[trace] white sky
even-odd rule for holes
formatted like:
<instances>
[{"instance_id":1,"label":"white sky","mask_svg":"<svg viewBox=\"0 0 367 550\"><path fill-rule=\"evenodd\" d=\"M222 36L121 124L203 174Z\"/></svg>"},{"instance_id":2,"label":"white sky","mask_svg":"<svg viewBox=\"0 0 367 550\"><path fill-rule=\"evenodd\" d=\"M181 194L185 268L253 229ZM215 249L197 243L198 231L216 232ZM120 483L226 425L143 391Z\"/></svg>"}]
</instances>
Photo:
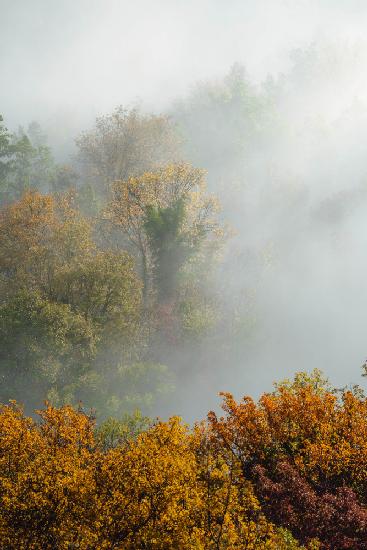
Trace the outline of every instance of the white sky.
<instances>
[{"instance_id":1,"label":"white sky","mask_svg":"<svg viewBox=\"0 0 367 550\"><path fill-rule=\"evenodd\" d=\"M45 116L53 117L65 113L81 120L112 109L115 105L140 100L150 108L163 109L172 98L184 93L197 80L224 74L235 61L244 63L253 79L261 79L270 71L274 73L286 67L289 50L303 45L320 36L363 36L367 15L367 3L357 0L134 0L0 0L0 109L11 127L35 118L46 124Z\"/></svg>"}]
</instances>

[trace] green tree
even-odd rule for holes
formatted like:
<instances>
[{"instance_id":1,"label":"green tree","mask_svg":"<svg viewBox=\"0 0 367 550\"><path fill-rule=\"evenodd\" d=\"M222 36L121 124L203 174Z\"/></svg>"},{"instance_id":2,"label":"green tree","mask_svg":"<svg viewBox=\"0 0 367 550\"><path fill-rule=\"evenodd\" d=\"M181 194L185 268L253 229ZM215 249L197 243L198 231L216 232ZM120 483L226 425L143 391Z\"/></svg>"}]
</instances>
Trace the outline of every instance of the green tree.
<instances>
[{"instance_id":1,"label":"green tree","mask_svg":"<svg viewBox=\"0 0 367 550\"><path fill-rule=\"evenodd\" d=\"M100 449L101 447L104 452L122 445L131 440L136 440L138 435L148 430L152 426L153 422L149 417L143 415L139 409L137 409L132 413L125 413L120 419L112 417L107 418L95 431L95 437Z\"/></svg>"},{"instance_id":2,"label":"green tree","mask_svg":"<svg viewBox=\"0 0 367 550\"><path fill-rule=\"evenodd\" d=\"M14 153L14 165L10 180L12 191L12 199L19 198L25 190L38 190L42 192L49 192L53 186L56 175L57 169L51 150L46 144L46 137L42 134L41 129L38 123L34 122L28 126L28 132L25 132L20 126L18 133L13 135Z\"/></svg>"},{"instance_id":3,"label":"green tree","mask_svg":"<svg viewBox=\"0 0 367 550\"><path fill-rule=\"evenodd\" d=\"M11 136L8 131L3 122L3 118L0 114L0 186L1 186L0 190L2 194L6 191L6 185L7 177L10 172L12 168L13 147L11 143Z\"/></svg>"},{"instance_id":4,"label":"green tree","mask_svg":"<svg viewBox=\"0 0 367 550\"><path fill-rule=\"evenodd\" d=\"M79 258L74 262L61 268L56 275L52 296L55 301L69 304L73 311L81 315L89 322L93 323L99 336L99 348L107 348L110 356L116 352L120 358L124 348L133 344L137 334L140 317L141 295L141 284L135 273L133 259L126 252L112 251L94 251L94 253Z\"/></svg>"},{"instance_id":5,"label":"green tree","mask_svg":"<svg viewBox=\"0 0 367 550\"><path fill-rule=\"evenodd\" d=\"M52 183L52 191L56 193L64 193L76 188L79 177L79 175L72 166L66 164L62 165L57 165L55 171L54 177Z\"/></svg>"},{"instance_id":6,"label":"green tree","mask_svg":"<svg viewBox=\"0 0 367 550\"><path fill-rule=\"evenodd\" d=\"M70 388L70 393L78 398L88 408L94 408L99 419L103 420L112 416L117 418L126 413L133 413L137 408L147 414L151 414L152 409L157 402L166 399L168 395L172 393L175 387L175 377L167 366L147 360L122 362L117 364L106 355L102 361L95 362L93 366L85 375L80 377L76 384Z\"/></svg>"},{"instance_id":7,"label":"green tree","mask_svg":"<svg viewBox=\"0 0 367 550\"><path fill-rule=\"evenodd\" d=\"M177 288L177 282L179 270L190 257L197 252L201 241L205 236L205 230L200 231L196 231L194 237L189 232L183 230L186 215L185 208L185 200L181 197L171 206L164 208L157 206L147 206L146 213L145 229L148 239L153 258L154 272L155 281L159 296L160 301L170 300Z\"/></svg>"},{"instance_id":8,"label":"green tree","mask_svg":"<svg viewBox=\"0 0 367 550\"><path fill-rule=\"evenodd\" d=\"M235 64L224 78L214 81L206 81L198 83L186 99L176 103L172 111L172 115L184 137L184 151L186 158L195 165L202 166L209 170L212 184L226 184L225 191L228 192L228 182L244 169L243 160L249 160L250 154L258 150L259 142L263 135L262 129L267 126L267 121L272 112L267 96L253 86L247 76L244 68L240 64Z\"/></svg>"},{"instance_id":9,"label":"green tree","mask_svg":"<svg viewBox=\"0 0 367 550\"><path fill-rule=\"evenodd\" d=\"M13 169L10 174L8 187L10 198L15 199L19 198L26 191L31 189L33 181L32 180L33 164L36 153L28 137L24 134L19 137L14 136L13 141L14 156Z\"/></svg>"},{"instance_id":10,"label":"green tree","mask_svg":"<svg viewBox=\"0 0 367 550\"><path fill-rule=\"evenodd\" d=\"M53 184L56 172L56 166L50 148L46 145L45 140L38 123L34 122L29 125L28 134L20 127L18 132L10 134L3 124L3 119L0 115L0 202L9 202L18 199L27 190L37 189L46 192L50 190Z\"/></svg>"},{"instance_id":11,"label":"green tree","mask_svg":"<svg viewBox=\"0 0 367 550\"><path fill-rule=\"evenodd\" d=\"M14 295L0 306L0 400L5 401L11 398L24 402L30 407L39 406L43 399L52 396L55 390L61 392L65 385L85 372L96 353L97 338L92 326L79 314L72 311L69 305L49 302L36 292L23 291Z\"/></svg>"}]
</instances>

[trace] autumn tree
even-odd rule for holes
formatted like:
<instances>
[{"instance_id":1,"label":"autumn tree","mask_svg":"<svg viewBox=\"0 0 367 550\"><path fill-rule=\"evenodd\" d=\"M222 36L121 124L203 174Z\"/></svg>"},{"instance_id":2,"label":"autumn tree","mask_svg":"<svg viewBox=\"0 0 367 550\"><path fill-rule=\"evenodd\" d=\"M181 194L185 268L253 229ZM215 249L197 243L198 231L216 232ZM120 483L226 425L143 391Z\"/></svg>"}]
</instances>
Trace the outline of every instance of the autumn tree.
<instances>
[{"instance_id":1,"label":"autumn tree","mask_svg":"<svg viewBox=\"0 0 367 550\"><path fill-rule=\"evenodd\" d=\"M94 245L91 233L91 227L87 220L81 217L72 205L73 200L71 196L60 197L59 202L52 195L42 195L36 192L28 192L18 201L2 209L0 213L0 265L1 283L4 287L4 291L8 292L26 287L38 288L50 298L54 292L55 276L59 269L71 263L76 263L80 257L88 257L94 249Z\"/></svg>"},{"instance_id":2,"label":"autumn tree","mask_svg":"<svg viewBox=\"0 0 367 550\"><path fill-rule=\"evenodd\" d=\"M366 511L366 478L365 467L367 457L365 440L367 400L359 391L355 392L346 389L337 394L323 379L317 370L310 376L303 373L297 374L293 382L287 381L277 385L273 393L264 394L257 403L247 396L238 404L229 393L224 395L225 416L218 418L214 413L210 413L209 420L219 442L240 460L243 474L255 484L256 493L268 517L277 524L291 529L294 536L304 544L316 537L320 540L321 547L330 550L335 548L364 549L367 534Z\"/></svg>"},{"instance_id":3,"label":"autumn tree","mask_svg":"<svg viewBox=\"0 0 367 550\"><path fill-rule=\"evenodd\" d=\"M105 214L121 232L140 262L145 294L147 296L153 280L161 300L169 301L177 287L177 277L181 267L194 254L215 248L219 243L222 231L216 215L218 205L214 198L205 194L204 172L186 164L173 164L161 168L153 172L147 172L140 176L114 182L112 189L112 197Z\"/></svg>"},{"instance_id":4,"label":"autumn tree","mask_svg":"<svg viewBox=\"0 0 367 550\"><path fill-rule=\"evenodd\" d=\"M0 284L2 299L0 306L0 338L3 346L0 355L0 369L2 380L1 398L23 398L28 406L34 406L47 396L55 403L72 402L81 398L86 404L97 407L101 414L116 414L143 406L149 407L157 394L172 390L172 382L166 367L147 359L146 352L148 329L142 317L141 302L141 284L137 276L132 258L126 251L99 248L94 238L92 224L78 212L73 195L53 196L30 192L0 211Z\"/></svg>"},{"instance_id":5,"label":"autumn tree","mask_svg":"<svg viewBox=\"0 0 367 550\"><path fill-rule=\"evenodd\" d=\"M295 550L301 548L289 534L278 529L264 517L250 482L245 481L237 460L227 461L227 449L218 446L207 426L202 425L191 431L175 417L166 422L159 421L136 436L122 437L117 445L107 445L94 435L94 418L82 411L66 406L58 409L48 405L46 409L39 411L40 421L26 417L16 403L0 407L0 432L2 439L0 454L0 537L3 547L44 549L77 547L86 550L92 548L156 549L179 548L190 550Z\"/></svg>"},{"instance_id":6,"label":"autumn tree","mask_svg":"<svg viewBox=\"0 0 367 550\"><path fill-rule=\"evenodd\" d=\"M41 413L41 423L37 425L29 418L24 417L22 410L14 405L1 407L0 420L0 431L2 438L0 457L1 470L0 489L1 508L0 527L1 546L21 549L32 548L36 549L62 547L66 548L83 540L83 548L93 546L96 539L90 531L90 508L93 504L93 491L95 487L94 474L91 461L91 448L93 444L93 423L85 414L79 414L69 406L59 410L50 407Z\"/></svg>"},{"instance_id":7,"label":"autumn tree","mask_svg":"<svg viewBox=\"0 0 367 550\"><path fill-rule=\"evenodd\" d=\"M125 180L133 176L138 176L163 164L178 160L180 144L175 127L168 117L161 115L144 115L137 107L129 110L120 106L115 109L113 113L97 118L95 126L91 131L82 133L77 140L78 154L77 158L85 184L91 184L99 197L105 197L108 193L109 185L118 180Z\"/></svg>"}]
</instances>

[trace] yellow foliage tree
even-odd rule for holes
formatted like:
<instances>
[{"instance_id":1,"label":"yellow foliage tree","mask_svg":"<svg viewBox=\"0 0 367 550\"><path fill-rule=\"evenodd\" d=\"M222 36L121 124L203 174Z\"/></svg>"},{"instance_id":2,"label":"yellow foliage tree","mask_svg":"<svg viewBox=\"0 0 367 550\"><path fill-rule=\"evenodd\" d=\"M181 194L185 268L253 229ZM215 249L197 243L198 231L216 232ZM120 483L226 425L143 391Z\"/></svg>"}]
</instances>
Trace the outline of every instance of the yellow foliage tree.
<instances>
[{"instance_id":1,"label":"yellow foliage tree","mask_svg":"<svg viewBox=\"0 0 367 550\"><path fill-rule=\"evenodd\" d=\"M61 267L89 254L95 248L91 235L91 227L87 220L81 217L73 206L73 195L60 196L58 200L53 195L43 195L37 192L26 192L20 200L1 210L0 215L0 274L2 286L6 286L7 290L23 288L39 288L49 296L53 294L53 286L55 274Z\"/></svg>"},{"instance_id":2,"label":"yellow foliage tree","mask_svg":"<svg viewBox=\"0 0 367 550\"><path fill-rule=\"evenodd\" d=\"M192 550L236 549L240 550L298 548L296 544L285 546L285 538L263 516L251 485L243 479L239 463L222 455L228 451L219 447L207 426L201 425L191 432L176 417L167 422L159 422L135 439L125 439L120 446L104 450L95 439L93 418L68 406L57 409L50 406L39 412L42 421L38 423L24 415L15 402L0 408L0 544L2 548L33 549L109 549L134 550L147 548L161 550L178 548Z\"/></svg>"}]
</instances>

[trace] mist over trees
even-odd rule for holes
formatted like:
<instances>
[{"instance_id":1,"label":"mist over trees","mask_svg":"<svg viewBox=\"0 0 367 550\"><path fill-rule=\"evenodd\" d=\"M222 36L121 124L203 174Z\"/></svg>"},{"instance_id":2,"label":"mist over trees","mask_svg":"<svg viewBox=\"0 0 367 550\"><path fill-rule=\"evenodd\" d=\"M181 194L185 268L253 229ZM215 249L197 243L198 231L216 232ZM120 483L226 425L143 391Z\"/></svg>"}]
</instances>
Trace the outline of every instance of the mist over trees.
<instances>
[{"instance_id":1,"label":"mist over trees","mask_svg":"<svg viewBox=\"0 0 367 550\"><path fill-rule=\"evenodd\" d=\"M0 92L0 548L62 549L313 550L367 550L366 399L366 336L367 78L366 7L361 2L233 0L229 5L209 0L138 2L67 0L52 7L45 1L2 1L0 23L0 64L3 83Z\"/></svg>"},{"instance_id":2,"label":"mist over trees","mask_svg":"<svg viewBox=\"0 0 367 550\"><path fill-rule=\"evenodd\" d=\"M325 366L319 341L323 330L326 343L333 335L308 305L310 300L318 299L325 315L339 306L333 298L342 284L350 293L350 308L354 308L359 280L341 271L343 246L348 246L351 263L362 270L364 265L358 254L358 228L363 222L363 206L367 198L363 177L364 141L353 144L353 127L363 131L364 106L351 97L352 81L364 61L363 54L354 47L316 42L306 48L293 51L288 73L268 76L262 83L254 83L244 67L236 63L224 77L197 83L186 96L174 101L164 114L150 114L141 108L118 106L75 137L75 152L65 164L58 164L44 132L36 121L12 133L1 121L2 280L5 341L12 323L24 322L9 312L24 307L28 291L39 312L43 300L78 317L56 330L63 334L60 352L53 327L35 328L35 343L23 342L25 363L33 361L37 372L47 360L56 365L40 378L48 380L37 398L82 399L92 406L123 411L146 404L170 411L177 398L184 411L185 390L171 394L173 387L210 394L203 381L209 376L215 392L226 383L227 376L249 379L252 368L244 368L245 363L275 374L279 360L287 373L296 361L306 368ZM85 341L75 350L73 323L84 323ZM4 372L11 372L17 339L4 354ZM326 164L324 159L347 146L354 154L335 155L335 162ZM357 331L347 337L358 343L361 356L365 353ZM341 90L339 100L325 103L335 87ZM276 361L271 361L267 350L273 345ZM49 345L39 345L38 338L49 339ZM313 346L302 335L308 329ZM84 359L72 359L74 351ZM28 377L23 373L19 388Z\"/></svg>"},{"instance_id":3,"label":"mist over trees","mask_svg":"<svg viewBox=\"0 0 367 550\"><path fill-rule=\"evenodd\" d=\"M18 399L30 410L46 399L55 404L82 402L98 411L98 417L132 411L138 406L150 410L158 396L170 393L174 386L174 376L184 375L171 357L179 348L188 349L213 327L216 313L214 292L203 290L218 252L225 240L225 229L218 219L218 202L206 192L204 171L178 160L178 133L167 117L146 116L133 109L128 111L118 107L112 115L98 119L95 130L77 138L79 153L70 166L60 166L55 163L45 141L38 124L32 123L29 130L34 146L27 134L12 135L2 126L3 159L2 164L2 207L0 224L1 318L1 400ZM47 150L49 182L36 184L31 178L36 147Z\"/></svg>"}]
</instances>

